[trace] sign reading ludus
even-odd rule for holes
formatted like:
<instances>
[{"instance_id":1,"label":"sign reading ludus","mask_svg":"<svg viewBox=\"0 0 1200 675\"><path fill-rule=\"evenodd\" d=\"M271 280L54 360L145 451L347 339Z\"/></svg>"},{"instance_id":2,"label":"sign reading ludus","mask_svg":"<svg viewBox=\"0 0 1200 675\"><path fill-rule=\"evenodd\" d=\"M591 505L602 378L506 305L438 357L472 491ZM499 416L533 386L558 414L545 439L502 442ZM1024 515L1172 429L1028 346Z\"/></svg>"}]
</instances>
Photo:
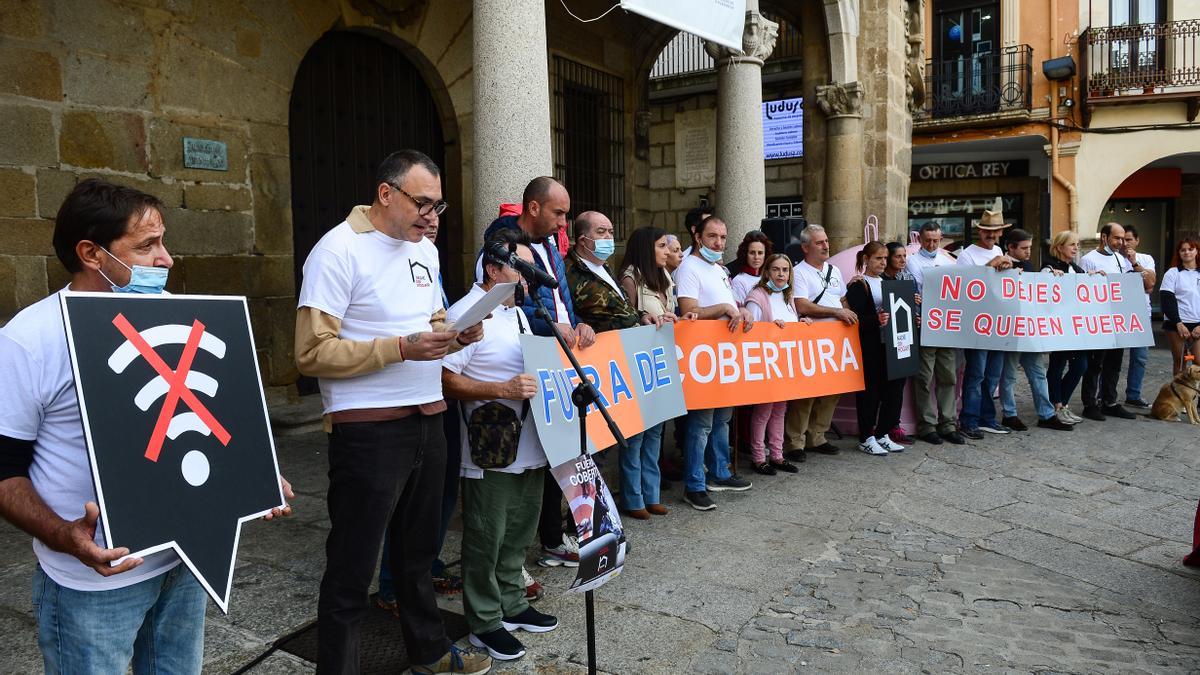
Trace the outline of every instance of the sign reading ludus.
<instances>
[{"instance_id":1,"label":"sign reading ludus","mask_svg":"<svg viewBox=\"0 0 1200 675\"><path fill-rule=\"evenodd\" d=\"M227 611L241 523L267 514L284 503L245 298L235 297L63 293L61 302L106 546L128 548L135 557L173 548L223 611Z\"/></svg>"},{"instance_id":2,"label":"sign reading ludus","mask_svg":"<svg viewBox=\"0 0 1200 675\"><path fill-rule=\"evenodd\" d=\"M922 342L930 346L1026 352L1113 349L1153 345L1153 338L1145 316L1146 305L1140 276L1132 273L1101 275L1000 272L980 267L953 268L939 267L926 270L923 297L924 316Z\"/></svg>"}]
</instances>

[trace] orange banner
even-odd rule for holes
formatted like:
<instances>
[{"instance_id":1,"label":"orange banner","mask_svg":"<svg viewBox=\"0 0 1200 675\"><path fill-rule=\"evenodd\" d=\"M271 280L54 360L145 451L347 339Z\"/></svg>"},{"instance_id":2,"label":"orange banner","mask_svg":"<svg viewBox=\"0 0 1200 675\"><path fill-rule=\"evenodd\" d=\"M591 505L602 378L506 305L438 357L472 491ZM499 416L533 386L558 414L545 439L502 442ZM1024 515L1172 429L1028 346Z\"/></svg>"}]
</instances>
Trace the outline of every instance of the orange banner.
<instances>
[{"instance_id":1,"label":"orange banner","mask_svg":"<svg viewBox=\"0 0 1200 675\"><path fill-rule=\"evenodd\" d=\"M831 321L818 322L811 325L793 323L782 329L772 323L758 321L749 333L730 333L725 321L682 321L675 324L676 353L683 384L685 401L688 409L705 409L807 398L862 390L864 386L861 362L861 350L857 327Z\"/></svg>"}]
</instances>

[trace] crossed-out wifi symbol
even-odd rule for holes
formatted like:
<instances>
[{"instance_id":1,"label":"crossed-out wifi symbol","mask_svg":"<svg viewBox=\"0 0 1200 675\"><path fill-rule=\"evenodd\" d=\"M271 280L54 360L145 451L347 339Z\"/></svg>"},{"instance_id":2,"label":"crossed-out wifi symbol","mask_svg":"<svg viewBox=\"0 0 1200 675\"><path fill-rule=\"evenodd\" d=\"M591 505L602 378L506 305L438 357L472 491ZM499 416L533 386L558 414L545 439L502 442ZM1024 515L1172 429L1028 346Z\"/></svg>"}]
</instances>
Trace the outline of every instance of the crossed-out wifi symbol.
<instances>
[{"instance_id":1,"label":"crossed-out wifi symbol","mask_svg":"<svg viewBox=\"0 0 1200 675\"><path fill-rule=\"evenodd\" d=\"M161 397L164 401L145 452L146 460L157 462L166 438L173 440L188 431L214 436L224 446L228 446L232 436L196 396L193 389L215 398L218 388L217 380L191 368L199 348L223 360L227 347L222 340L207 332L200 320L194 320L190 327L182 324L168 324L137 331L123 315L119 313L111 321L126 339L108 358L108 367L118 375L141 356L158 374L145 384L135 396L134 404L145 412ZM209 478L210 466L207 456L199 450L189 450L182 459L181 470L184 479L192 486L202 486ZM176 368L170 369L154 349L165 344L183 344L184 348ZM191 410L175 414L181 400Z\"/></svg>"}]
</instances>

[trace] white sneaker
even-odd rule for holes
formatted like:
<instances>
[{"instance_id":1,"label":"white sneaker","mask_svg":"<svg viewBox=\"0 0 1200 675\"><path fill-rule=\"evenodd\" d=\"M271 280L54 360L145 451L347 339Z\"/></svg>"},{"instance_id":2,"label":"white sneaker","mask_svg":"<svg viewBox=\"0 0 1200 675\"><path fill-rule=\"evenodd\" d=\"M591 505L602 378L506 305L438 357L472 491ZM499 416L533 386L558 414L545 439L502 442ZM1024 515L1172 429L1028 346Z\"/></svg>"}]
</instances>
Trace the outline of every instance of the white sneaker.
<instances>
[{"instance_id":1,"label":"white sneaker","mask_svg":"<svg viewBox=\"0 0 1200 675\"><path fill-rule=\"evenodd\" d=\"M861 451L871 455L880 456L886 456L889 452L879 444L874 437L870 437L864 441L859 443L858 448Z\"/></svg>"},{"instance_id":2,"label":"white sneaker","mask_svg":"<svg viewBox=\"0 0 1200 675\"><path fill-rule=\"evenodd\" d=\"M1056 417L1061 422L1068 425L1073 425L1077 423L1074 417L1066 407L1063 407L1056 411Z\"/></svg>"},{"instance_id":3,"label":"white sneaker","mask_svg":"<svg viewBox=\"0 0 1200 675\"><path fill-rule=\"evenodd\" d=\"M895 453L904 452L905 447L891 440L889 436L885 435L876 439L876 443L887 452Z\"/></svg>"},{"instance_id":4,"label":"white sneaker","mask_svg":"<svg viewBox=\"0 0 1200 675\"><path fill-rule=\"evenodd\" d=\"M1064 406L1063 408L1071 419L1073 423L1081 423L1085 421L1083 417L1079 416L1069 409L1069 406Z\"/></svg>"}]
</instances>

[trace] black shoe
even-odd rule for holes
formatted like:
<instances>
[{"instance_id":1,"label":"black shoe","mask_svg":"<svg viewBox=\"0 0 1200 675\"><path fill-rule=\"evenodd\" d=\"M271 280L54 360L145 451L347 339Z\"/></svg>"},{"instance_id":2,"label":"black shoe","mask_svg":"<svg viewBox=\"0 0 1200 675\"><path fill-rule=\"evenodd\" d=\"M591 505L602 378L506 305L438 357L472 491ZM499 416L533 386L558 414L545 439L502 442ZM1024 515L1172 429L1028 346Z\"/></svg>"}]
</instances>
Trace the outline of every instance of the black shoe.
<instances>
[{"instance_id":1,"label":"black shoe","mask_svg":"<svg viewBox=\"0 0 1200 675\"><path fill-rule=\"evenodd\" d=\"M1125 405L1127 406L1144 409L1151 408L1151 404L1143 399L1125 399Z\"/></svg>"},{"instance_id":2,"label":"black shoe","mask_svg":"<svg viewBox=\"0 0 1200 675\"><path fill-rule=\"evenodd\" d=\"M752 483L742 478L736 474L731 474L728 478L719 480L712 480L708 481L706 486L708 491L744 491L748 490L752 487Z\"/></svg>"},{"instance_id":3,"label":"black shoe","mask_svg":"<svg viewBox=\"0 0 1200 675\"><path fill-rule=\"evenodd\" d=\"M952 444L959 445L964 445L967 441L959 431L952 431L948 433L940 435L943 440Z\"/></svg>"},{"instance_id":4,"label":"black shoe","mask_svg":"<svg viewBox=\"0 0 1200 675\"><path fill-rule=\"evenodd\" d=\"M840 453L840 449L828 442L826 442L818 446L811 448L809 448L805 451L811 451L826 455L836 455Z\"/></svg>"},{"instance_id":5,"label":"black shoe","mask_svg":"<svg viewBox=\"0 0 1200 675\"><path fill-rule=\"evenodd\" d=\"M526 652L522 643L503 628L501 628L479 635L472 633L469 637L470 644L476 647L485 649L493 659L505 661L515 660L524 656Z\"/></svg>"},{"instance_id":6,"label":"black shoe","mask_svg":"<svg viewBox=\"0 0 1200 675\"><path fill-rule=\"evenodd\" d=\"M690 505L697 510L706 511L715 509L717 506L704 490L699 492L685 492L684 500Z\"/></svg>"},{"instance_id":7,"label":"black shoe","mask_svg":"<svg viewBox=\"0 0 1200 675\"><path fill-rule=\"evenodd\" d=\"M1082 412L1084 418L1096 421L1106 421L1106 417L1097 406L1085 406Z\"/></svg>"},{"instance_id":8,"label":"black shoe","mask_svg":"<svg viewBox=\"0 0 1200 675\"><path fill-rule=\"evenodd\" d=\"M787 460L799 463L803 463L807 461L806 451L802 449L792 450L785 451L784 455Z\"/></svg>"},{"instance_id":9,"label":"black shoe","mask_svg":"<svg viewBox=\"0 0 1200 675\"><path fill-rule=\"evenodd\" d=\"M1135 414L1130 412L1120 405L1118 403L1104 407L1102 410L1103 415L1115 417L1122 419L1131 420L1138 418Z\"/></svg>"},{"instance_id":10,"label":"black shoe","mask_svg":"<svg viewBox=\"0 0 1200 675\"><path fill-rule=\"evenodd\" d=\"M556 617L540 612L532 607L527 607L524 611L512 617L503 617L502 622L503 629L509 631L523 630L534 633L542 633L551 631L558 627L559 623Z\"/></svg>"},{"instance_id":11,"label":"black shoe","mask_svg":"<svg viewBox=\"0 0 1200 675\"><path fill-rule=\"evenodd\" d=\"M798 473L799 469L793 464L785 460L786 461L771 461L770 464L775 470L787 473Z\"/></svg>"},{"instance_id":12,"label":"black shoe","mask_svg":"<svg viewBox=\"0 0 1200 675\"><path fill-rule=\"evenodd\" d=\"M1040 419L1037 423L1037 427L1042 428L1064 431L1072 431L1074 427L1063 422L1056 416L1051 416L1050 418Z\"/></svg>"},{"instance_id":13,"label":"black shoe","mask_svg":"<svg viewBox=\"0 0 1200 675\"><path fill-rule=\"evenodd\" d=\"M960 434L965 437L974 440L981 440L984 436L982 432L977 428L960 428Z\"/></svg>"},{"instance_id":14,"label":"black shoe","mask_svg":"<svg viewBox=\"0 0 1200 675\"><path fill-rule=\"evenodd\" d=\"M775 468L769 463L764 462L760 464L754 464L753 467L754 471L763 475L773 476L777 473Z\"/></svg>"},{"instance_id":15,"label":"black shoe","mask_svg":"<svg viewBox=\"0 0 1200 675\"><path fill-rule=\"evenodd\" d=\"M939 445L943 444L943 440L937 433L933 432L929 432L920 436L920 440L921 440L932 445Z\"/></svg>"},{"instance_id":16,"label":"black shoe","mask_svg":"<svg viewBox=\"0 0 1200 675\"><path fill-rule=\"evenodd\" d=\"M1028 427L1017 417L1014 416L1010 417L1005 417L1000 424L1014 431L1022 432L1028 430Z\"/></svg>"}]
</instances>

